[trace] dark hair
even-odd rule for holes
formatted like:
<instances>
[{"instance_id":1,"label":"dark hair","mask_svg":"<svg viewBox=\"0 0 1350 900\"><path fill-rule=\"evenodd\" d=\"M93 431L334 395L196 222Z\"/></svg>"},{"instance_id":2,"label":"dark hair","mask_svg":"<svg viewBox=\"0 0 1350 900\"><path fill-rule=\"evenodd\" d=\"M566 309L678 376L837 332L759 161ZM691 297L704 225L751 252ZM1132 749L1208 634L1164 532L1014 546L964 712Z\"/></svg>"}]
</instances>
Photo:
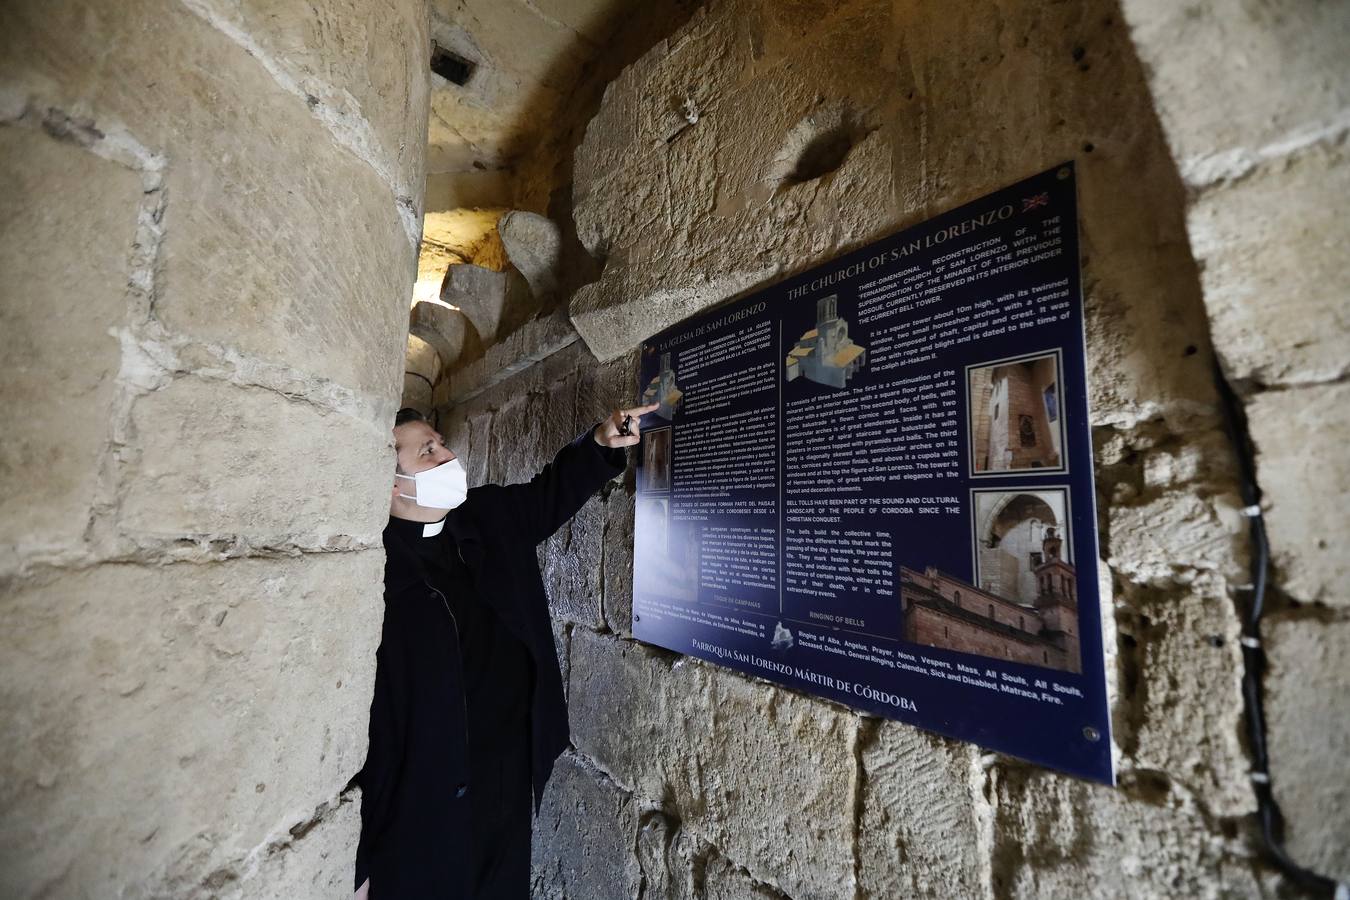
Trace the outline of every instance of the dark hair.
<instances>
[{"instance_id":1,"label":"dark hair","mask_svg":"<svg viewBox=\"0 0 1350 900\"><path fill-rule=\"evenodd\" d=\"M394 428L410 422L425 422L427 418L418 410L411 407L404 407L397 412L394 424Z\"/></svg>"}]
</instances>

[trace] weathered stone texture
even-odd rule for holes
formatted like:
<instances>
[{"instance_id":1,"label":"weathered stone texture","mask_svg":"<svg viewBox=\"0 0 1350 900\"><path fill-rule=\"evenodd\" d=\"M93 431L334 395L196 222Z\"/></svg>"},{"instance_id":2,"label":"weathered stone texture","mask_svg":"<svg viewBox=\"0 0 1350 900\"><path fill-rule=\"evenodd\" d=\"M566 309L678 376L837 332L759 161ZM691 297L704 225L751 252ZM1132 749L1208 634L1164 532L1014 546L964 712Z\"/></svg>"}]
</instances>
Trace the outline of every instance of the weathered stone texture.
<instances>
[{"instance_id":1,"label":"weathered stone texture","mask_svg":"<svg viewBox=\"0 0 1350 900\"><path fill-rule=\"evenodd\" d=\"M388 469L392 473L391 439L382 423L364 422L307 404L296 403L272 392L186 377L136 400L132 413L134 456L125 468L125 494L118 521L135 535L238 536L265 544L377 543L388 512Z\"/></svg>"},{"instance_id":2,"label":"weathered stone texture","mask_svg":"<svg viewBox=\"0 0 1350 900\"><path fill-rule=\"evenodd\" d=\"M1289 157L1231 185L1222 185L1198 194L1189 213L1189 230L1194 253L1205 262L1202 278L1214 343L1229 377L1271 385L1329 381L1350 374L1350 280L1345 264L1345 248L1350 245L1350 222L1331 198L1350 196L1350 159L1344 146L1311 148L1296 157Z\"/></svg>"},{"instance_id":3,"label":"weathered stone texture","mask_svg":"<svg viewBox=\"0 0 1350 900\"><path fill-rule=\"evenodd\" d=\"M405 230L394 186L367 161L339 142L323 120L324 106L314 107L239 43L240 34L221 30L182 3L142 0L133 4L6 4L0 33L7 35L0 59L0 78L26 86L35 108L56 107L101 131L128 128L142 146L166 158L163 232L154 313L173 332L379 396L398 394L408 288L415 261L415 240ZM420 183L420 166L407 173Z\"/></svg>"},{"instance_id":4,"label":"weathered stone texture","mask_svg":"<svg viewBox=\"0 0 1350 900\"><path fill-rule=\"evenodd\" d=\"M536 822L533 854L532 895L537 900L627 900L639 896L641 872L631 850L637 829L637 815L631 796L578 756L569 752L558 759Z\"/></svg>"},{"instance_id":5,"label":"weathered stone texture","mask_svg":"<svg viewBox=\"0 0 1350 900\"><path fill-rule=\"evenodd\" d=\"M276 77L301 98L350 151L368 161L393 188L396 200L414 217L422 198L421 169L426 140L425 128L414 127L425 119L429 93L425 54L408 50L428 45L428 30L425 6L400 0L333 0L291 5L253 0L226 3L219 0L189 0L188 7L221 28L241 31Z\"/></svg>"},{"instance_id":6,"label":"weathered stone texture","mask_svg":"<svg viewBox=\"0 0 1350 900\"><path fill-rule=\"evenodd\" d=\"M1186 349L1204 341L1204 317L1185 238L1182 189L1155 121L1137 60L1111 3L1059 6L999 4L996 30L985 7L956 5L935 16L922 5L897 9L866 1L818 8L743 0L721 0L702 9L682 32L632 66L611 87L578 152L574 194L578 234L589 249L608 260L600 279L572 297L571 316L588 345L602 360L628 350L640 340L704 307L811 265L1069 158L1077 158L1095 420L1129 425L1161 414L1178 428L1190 428L1212 398L1204 356ZM835 138L852 145L837 169L800 181L784 174L789 149ZM670 114L687 107L697 111L695 123ZM813 20L809 40L800 37L803 20Z\"/></svg>"},{"instance_id":7,"label":"weathered stone texture","mask_svg":"<svg viewBox=\"0 0 1350 900\"><path fill-rule=\"evenodd\" d=\"M1240 841L1223 837L1207 826L1205 809L1191 796L1169 784L1165 776L1149 772L1123 781L1117 790L1072 780L1052 773L1015 766L1000 770L994 797L992 873L994 897L1047 899L1092 897L1147 898L1170 897L1207 898L1260 897L1265 894Z\"/></svg>"},{"instance_id":8,"label":"weathered stone texture","mask_svg":"<svg viewBox=\"0 0 1350 900\"><path fill-rule=\"evenodd\" d=\"M857 873L860 895L866 898L919 897L942 898L979 896L986 891L982 817L984 772L980 769L978 748L928 734L903 724L877 722L872 739L864 743L861 755L862 799L858 828Z\"/></svg>"},{"instance_id":9,"label":"weathered stone texture","mask_svg":"<svg viewBox=\"0 0 1350 900\"><path fill-rule=\"evenodd\" d=\"M338 796L362 762L380 616L381 550L373 549L387 505L390 420L398 397L414 268L425 121L425 8L420 0L320 4L146 0L112 5L74 1L0 6L0 148L7 182L1 198L6 290L2 328L7 359L4 448L5 521L28 530L25 540L6 543L0 617L4 736L0 782L0 893L8 897L282 897L334 895L350 888L356 805ZM11 495L26 508L9 508L11 471L29 485Z\"/></svg>"},{"instance_id":10,"label":"weathered stone texture","mask_svg":"<svg viewBox=\"0 0 1350 900\"><path fill-rule=\"evenodd\" d=\"M1266 715L1269 729L1272 787L1285 815L1287 847L1296 862L1350 884L1350 779L1346 778L1345 754L1350 745L1350 699L1341 676L1350 653L1350 621L1320 622L1314 619L1295 619L1273 622L1264 633L1270 666L1266 682Z\"/></svg>"},{"instance_id":11,"label":"weathered stone texture","mask_svg":"<svg viewBox=\"0 0 1350 900\"><path fill-rule=\"evenodd\" d=\"M299 898L345 897L352 889L352 850L359 838L360 828L359 792L342 796L337 804L324 804L317 818L303 827L293 827L258 855L255 862L238 879L225 882L213 896L226 900L295 900Z\"/></svg>"},{"instance_id":12,"label":"weathered stone texture","mask_svg":"<svg viewBox=\"0 0 1350 900\"><path fill-rule=\"evenodd\" d=\"M1181 4L1165 0L1122 0L1139 55L1148 68L1153 93L1183 175L1195 184L1238 175L1250 167L1320 133L1347 128L1346 112L1350 107L1350 60L1344 52L1350 40L1350 8L1341 3L1307 3L1290 0L1249 3L1206 2Z\"/></svg>"},{"instance_id":13,"label":"weathered stone texture","mask_svg":"<svg viewBox=\"0 0 1350 900\"><path fill-rule=\"evenodd\" d=\"M0 278L0 354L6 362L0 368L0 434L0 571L10 571L20 557L77 543L86 529L98 479L97 462L108 435L108 412L121 355L117 339L108 332L122 323L131 249L141 191L140 173L30 128L8 125L0 127ZM86 267L76 275L62 264L74 246ZM78 192L68 188L72 180L81 186Z\"/></svg>"},{"instance_id":14,"label":"weathered stone texture","mask_svg":"<svg viewBox=\"0 0 1350 900\"><path fill-rule=\"evenodd\" d=\"M50 577L11 589L0 604L2 706L9 718L1 781L5 814L0 826L0 876L5 896L103 897L116 888L138 896L206 897L213 872L236 878L252 863L249 855L311 817L317 804L333 800L364 758L366 717L382 608L379 595L382 552L167 566L107 565ZM351 861L333 858L324 865L344 869Z\"/></svg>"},{"instance_id":15,"label":"weathered stone texture","mask_svg":"<svg viewBox=\"0 0 1350 900\"><path fill-rule=\"evenodd\" d=\"M1258 453L1258 480L1268 500L1267 524L1281 589L1296 599L1343 607L1350 606L1350 557L1345 550L1345 537L1350 531L1350 515L1345 502L1346 486L1350 485L1350 462L1345 449L1350 443L1350 385L1340 383L1283 391L1270 391L1254 395L1248 406L1249 428Z\"/></svg>"},{"instance_id":16,"label":"weathered stone texture","mask_svg":"<svg viewBox=\"0 0 1350 900\"><path fill-rule=\"evenodd\" d=\"M625 788L669 805L689 827L760 881L776 886L791 897L852 898L854 878L853 798L858 788L854 755L858 734L857 718L838 708L752 681L742 676L684 658L672 666L641 645L576 629L571 640L570 696L574 744Z\"/></svg>"}]
</instances>

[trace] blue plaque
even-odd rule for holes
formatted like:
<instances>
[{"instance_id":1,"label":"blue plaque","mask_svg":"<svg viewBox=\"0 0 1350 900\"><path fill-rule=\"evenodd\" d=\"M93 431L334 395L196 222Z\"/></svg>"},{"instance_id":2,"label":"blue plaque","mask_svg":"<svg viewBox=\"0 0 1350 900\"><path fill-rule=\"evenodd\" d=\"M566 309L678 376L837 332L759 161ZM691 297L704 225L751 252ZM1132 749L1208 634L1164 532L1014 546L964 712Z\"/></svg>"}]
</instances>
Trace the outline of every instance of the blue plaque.
<instances>
[{"instance_id":1,"label":"blue plaque","mask_svg":"<svg viewBox=\"0 0 1350 900\"><path fill-rule=\"evenodd\" d=\"M642 346L639 399L661 407L643 418L636 504L633 633L638 639L1089 779L1114 783L1103 658L1094 488L1086 389L1084 332L1073 164L1067 163L659 333Z\"/></svg>"}]
</instances>

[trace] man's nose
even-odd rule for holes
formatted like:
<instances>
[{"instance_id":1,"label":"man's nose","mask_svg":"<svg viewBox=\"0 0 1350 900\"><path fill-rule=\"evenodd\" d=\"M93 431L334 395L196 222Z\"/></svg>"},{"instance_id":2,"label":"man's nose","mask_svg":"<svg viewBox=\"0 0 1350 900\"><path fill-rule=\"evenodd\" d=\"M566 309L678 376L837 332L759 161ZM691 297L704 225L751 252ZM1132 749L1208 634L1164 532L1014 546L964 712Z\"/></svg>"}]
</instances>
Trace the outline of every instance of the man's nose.
<instances>
[{"instance_id":1,"label":"man's nose","mask_svg":"<svg viewBox=\"0 0 1350 900\"><path fill-rule=\"evenodd\" d=\"M456 458L456 454L442 446L436 450L434 458L436 464L439 465Z\"/></svg>"}]
</instances>

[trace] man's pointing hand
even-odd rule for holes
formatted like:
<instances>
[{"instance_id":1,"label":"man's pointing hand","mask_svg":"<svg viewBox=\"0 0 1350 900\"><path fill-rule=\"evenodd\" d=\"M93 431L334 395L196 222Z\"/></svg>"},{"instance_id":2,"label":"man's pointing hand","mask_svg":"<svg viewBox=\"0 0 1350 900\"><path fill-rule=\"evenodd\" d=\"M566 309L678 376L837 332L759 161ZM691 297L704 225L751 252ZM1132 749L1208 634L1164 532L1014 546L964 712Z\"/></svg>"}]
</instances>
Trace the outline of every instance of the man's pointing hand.
<instances>
[{"instance_id":1,"label":"man's pointing hand","mask_svg":"<svg viewBox=\"0 0 1350 900\"><path fill-rule=\"evenodd\" d=\"M604 421L597 425L593 432L593 437L597 444L611 448L618 448L636 445L640 440L640 432L639 421L640 417L659 408L659 402L647 405L625 409L617 409Z\"/></svg>"}]
</instances>

